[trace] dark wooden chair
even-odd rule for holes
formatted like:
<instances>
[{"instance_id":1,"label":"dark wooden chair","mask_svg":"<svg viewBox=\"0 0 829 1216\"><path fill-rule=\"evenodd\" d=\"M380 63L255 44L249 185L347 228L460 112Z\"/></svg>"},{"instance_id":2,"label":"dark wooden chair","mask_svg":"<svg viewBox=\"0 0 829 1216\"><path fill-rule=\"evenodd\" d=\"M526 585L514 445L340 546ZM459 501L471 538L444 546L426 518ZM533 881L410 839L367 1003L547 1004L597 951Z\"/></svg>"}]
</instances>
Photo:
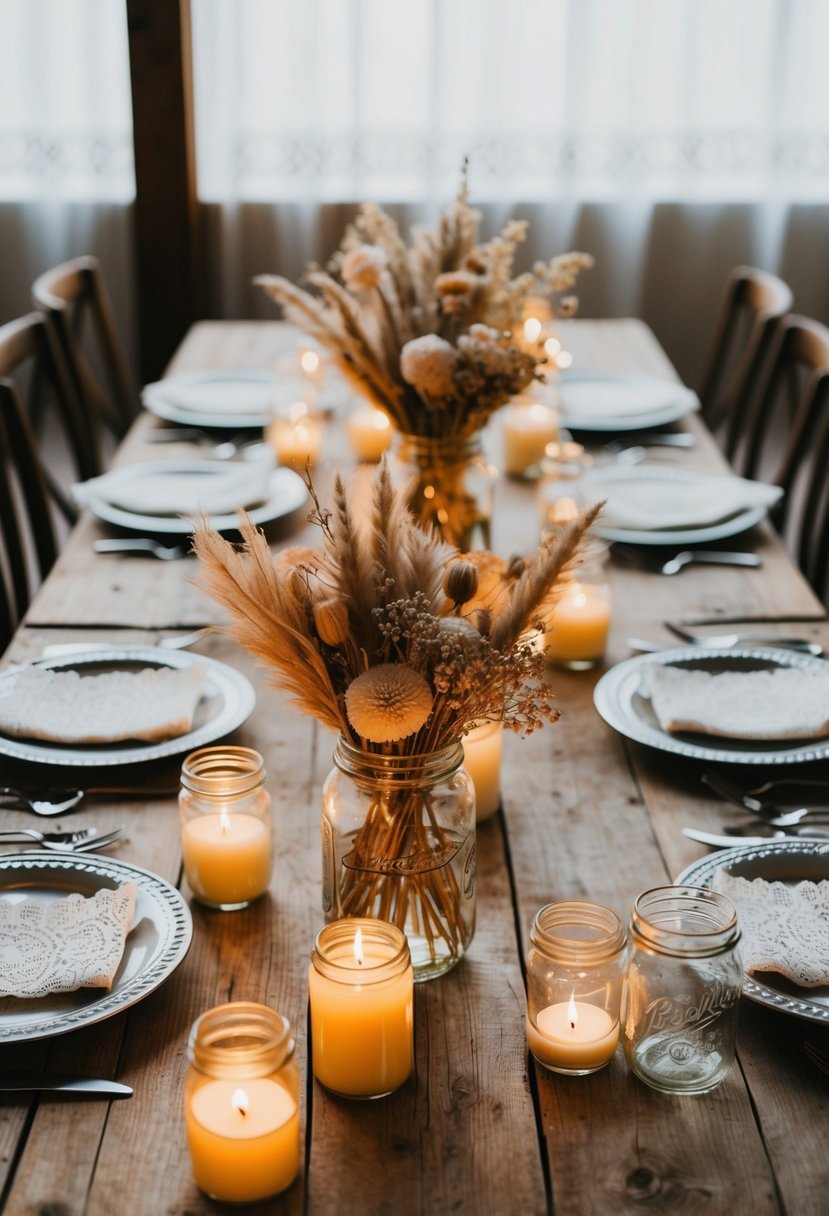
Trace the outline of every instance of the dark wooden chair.
<instances>
[{"instance_id":1,"label":"dark wooden chair","mask_svg":"<svg viewBox=\"0 0 829 1216\"><path fill-rule=\"evenodd\" d=\"M56 536L52 521L48 489L29 422L12 381L3 377L0 381L0 554L0 652L5 650L17 625L27 610L33 593L51 569L57 554Z\"/></svg>"},{"instance_id":2,"label":"dark wooden chair","mask_svg":"<svg viewBox=\"0 0 829 1216\"><path fill-rule=\"evenodd\" d=\"M782 317L792 309L793 293L782 280L773 274L748 266L738 266L731 271L726 281L709 347L704 371L698 391L704 418L712 429L723 431L726 454L731 459L743 433L744 417L752 399L776 327Z\"/></svg>"},{"instance_id":3,"label":"dark wooden chair","mask_svg":"<svg viewBox=\"0 0 829 1216\"><path fill-rule=\"evenodd\" d=\"M95 432L103 425L120 441L137 413L137 405L114 320L114 313L99 262L92 256L83 256L62 264L40 275L33 285L32 294L36 307L45 313L54 327L65 362L73 379L77 394ZM90 357L96 356L102 372L100 380L95 374ZM85 333L87 317L91 334Z\"/></svg>"}]
</instances>

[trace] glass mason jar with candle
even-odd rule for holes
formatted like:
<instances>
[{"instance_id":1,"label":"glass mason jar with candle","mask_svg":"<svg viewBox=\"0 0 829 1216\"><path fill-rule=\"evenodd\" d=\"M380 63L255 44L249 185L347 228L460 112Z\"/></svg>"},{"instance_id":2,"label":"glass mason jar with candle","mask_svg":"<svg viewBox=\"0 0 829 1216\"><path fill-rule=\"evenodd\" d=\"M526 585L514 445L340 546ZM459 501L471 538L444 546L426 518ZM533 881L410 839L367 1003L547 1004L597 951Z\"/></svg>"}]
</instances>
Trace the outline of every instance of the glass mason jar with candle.
<instances>
[{"instance_id":1,"label":"glass mason jar with candle","mask_svg":"<svg viewBox=\"0 0 829 1216\"><path fill-rule=\"evenodd\" d=\"M618 1044L620 1032L620 1008L627 961L626 932L618 915L606 906L589 902L563 901L548 904L537 913L531 928L527 967L527 1034L529 1050L538 1063L553 1071L581 1076L598 1070L610 1061Z\"/></svg>"},{"instance_id":2,"label":"glass mason jar with candle","mask_svg":"<svg viewBox=\"0 0 829 1216\"><path fill-rule=\"evenodd\" d=\"M724 1078L734 1060L739 997L742 989L742 968L738 950L739 931L734 906L726 897L705 888L668 886L646 891L635 900L631 921L632 952L629 969L625 1011L623 1015L625 1054L633 1073L654 1089L669 1093L703 1093L716 1087Z\"/></svg>"},{"instance_id":3,"label":"glass mason jar with candle","mask_svg":"<svg viewBox=\"0 0 829 1216\"><path fill-rule=\"evenodd\" d=\"M270 420L266 429L266 438L272 449L278 464L302 473L309 463L312 467L318 463L322 445L324 430L323 419L310 398L311 394L306 390L301 398L276 404L272 408Z\"/></svg>"},{"instance_id":4,"label":"glass mason jar with candle","mask_svg":"<svg viewBox=\"0 0 829 1216\"><path fill-rule=\"evenodd\" d=\"M272 874L272 832L270 796L265 786L267 777L262 756L251 748L218 746L201 749L187 756L182 767L179 801L183 862L186 877L196 899L209 906L223 910L240 910L267 891Z\"/></svg>"},{"instance_id":5,"label":"glass mason jar with candle","mask_svg":"<svg viewBox=\"0 0 829 1216\"><path fill-rule=\"evenodd\" d=\"M581 508L586 505L581 479L593 461L582 445L573 441L561 441L547 446L541 465L537 491L537 502L540 530L542 537L552 528L576 518Z\"/></svg>"},{"instance_id":6,"label":"glass mason jar with candle","mask_svg":"<svg viewBox=\"0 0 829 1216\"><path fill-rule=\"evenodd\" d=\"M394 756L366 752L341 737L334 752L334 766L324 784L321 825L323 911L328 921L346 917L370 917L394 923L406 932L416 981L429 980L456 965L470 944L475 928L476 851L474 790L463 764L463 749L459 742L432 753Z\"/></svg>"},{"instance_id":7,"label":"glass mason jar with candle","mask_svg":"<svg viewBox=\"0 0 829 1216\"><path fill-rule=\"evenodd\" d=\"M544 637L543 643L546 660L553 666L576 671L591 670L601 661L605 653L611 618L611 594L607 571L608 548L603 541L592 537L584 548L582 561L562 578L559 591L550 616L550 626Z\"/></svg>"},{"instance_id":8,"label":"glass mason jar with candle","mask_svg":"<svg viewBox=\"0 0 829 1216\"><path fill-rule=\"evenodd\" d=\"M187 1050L189 1063L184 1084L184 1113L192 1171L197 1186L213 1199L228 1203L248 1203L281 1193L295 1180L300 1164L299 1077L294 1040L288 1020L267 1006L248 1002L235 1002L213 1008L200 1016L191 1029Z\"/></svg>"},{"instance_id":9,"label":"glass mason jar with candle","mask_svg":"<svg viewBox=\"0 0 829 1216\"><path fill-rule=\"evenodd\" d=\"M409 507L422 526L435 529L444 540L462 550L489 547L494 485L498 472L485 460L480 433L464 438L436 438L400 433L393 469L395 480L406 489Z\"/></svg>"},{"instance_id":10,"label":"glass mason jar with candle","mask_svg":"<svg viewBox=\"0 0 829 1216\"><path fill-rule=\"evenodd\" d=\"M500 412L502 431L504 472L511 477L528 480L537 480L542 474L547 448L557 444L559 431L557 410L547 401L541 399L537 390L528 389L512 398Z\"/></svg>"}]
</instances>

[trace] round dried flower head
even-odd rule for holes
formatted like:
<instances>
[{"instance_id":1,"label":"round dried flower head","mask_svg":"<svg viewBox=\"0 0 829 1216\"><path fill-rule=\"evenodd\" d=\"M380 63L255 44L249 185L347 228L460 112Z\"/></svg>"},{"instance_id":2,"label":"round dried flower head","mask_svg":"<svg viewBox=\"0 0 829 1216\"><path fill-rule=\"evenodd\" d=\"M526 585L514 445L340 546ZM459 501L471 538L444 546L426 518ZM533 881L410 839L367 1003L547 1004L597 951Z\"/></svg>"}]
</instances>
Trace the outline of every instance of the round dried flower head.
<instances>
[{"instance_id":1,"label":"round dried flower head","mask_svg":"<svg viewBox=\"0 0 829 1216\"><path fill-rule=\"evenodd\" d=\"M479 276L468 270L458 269L438 275L434 284L436 292L439 296L455 295L470 296L478 285Z\"/></svg>"},{"instance_id":2,"label":"round dried flower head","mask_svg":"<svg viewBox=\"0 0 829 1216\"><path fill-rule=\"evenodd\" d=\"M463 604L472 599L478 588L479 576L477 567L472 563L461 559L451 563L445 572L443 584L443 588L450 601L456 605Z\"/></svg>"},{"instance_id":3,"label":"round dried flower head","mask_svg":"<svg viewBox=\"0 0 829 1216\"><path fill-rule=\"evenodd\" d=\"M377 287L381 275L388 263L387 253L377 245L361 245L349 252L343 260L341 269L343 280L347 288L352 291L364 291Z\"/></svg>"},{"instance_id":4,"label":"round dried flower head","mask_svg":"<svg viewBox=\"0 0 829 1216\"><path fill-rule=\"evenodd\" d=\"M321 640L326 644L332 646L340 645L348 638L350 630L348 610L344 600L335 598L328 598L314 603L312 611L317 632Z\"/></svg>"},{"instance_id":5,"label":"round dried flower head","mask_svg":"<svg viewBox=\"0 0 829 1216\"><path fill-rule=\"evenodd\" d=\"M346 711L351 725L362 738L375 743L389 742L406 738L424 725L432 709L432 692L425 678L404 663L392 663L370 667L352 681L345 693Z\"/></svg>"},{"instance_id":6,"label":"round dried flower head","mask_svg":"<svg viewBox=\"0 0 829 1216\"><path fill-rule=\"evenodd\" d=\"M443 397L450 395L453 388L453 376L456 360L456 354L452 345L435 334L427 334L407 342L402 348L400 358L400 371L404 380L420 391L430 396Z\"/></svg>"},{"instance_id":7,"label":"round dried flower head","mask_svg":"<svg viewBox=\"0 0 829 1216\"><path fill-rule=\"evenodd\" d=\"M454 616L440 618L439 626L442 633L458 635L464 637L477 640L480 636L479 632L473 623L464 617Z\"/></svg>"}]
</instances>

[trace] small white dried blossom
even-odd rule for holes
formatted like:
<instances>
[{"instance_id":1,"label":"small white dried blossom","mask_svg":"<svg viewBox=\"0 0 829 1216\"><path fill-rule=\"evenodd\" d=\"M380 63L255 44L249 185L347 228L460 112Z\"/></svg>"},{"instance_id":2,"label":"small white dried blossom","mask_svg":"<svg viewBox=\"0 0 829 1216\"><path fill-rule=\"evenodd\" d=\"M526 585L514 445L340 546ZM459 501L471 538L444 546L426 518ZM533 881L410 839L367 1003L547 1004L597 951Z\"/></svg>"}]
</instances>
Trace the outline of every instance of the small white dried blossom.
<instances>
[{"instance_id":1,"label":"small white dried blossom","mask_svg":"<svg viewBox=\"0 0 829 1216\"><path fill-rule=\"evenodd\" d=\"M468 270L458 269L440 274L435 281L435 290L439 296L453 295L470 296L480 282L480 276Z\"/></svg>"},{"instance_id":2,"label":"small white dried blossom","mask_svg":"<svg viewBox=\"0 0 829 1216\"><path fill-rule=\"evenodd\" d=\"M454 349L450 343L434 334L427 334L407 342L402 348L400 358L400 372L404 380L421 392L429 396L440 397L448 396L452 391L456 354Z\"/></svg>"},{"instance_id":3,"label":"small white dried blossom","mask_svg":"<svg viewBox=\"0 0 829 1216\"><path fill-rule=\"evenodd\" d=\"M500 335L498 330L484 324L478 323L471 325L468 331L468 336L479 343L496 342L500 339Z\"/></svg>"},{"instance_id":4,"label":"small white dried blossom","mask_svg":"<svg viewBox=\"0 0 829 1216\"><path fill-rule=\"evenodd\" d=\"M347 288L352 291L363 291L377 287L382 273L388 265L388 257L385 250L375 245L360 245L349 252L343 260L341 269L343 280Z\"/></svg>"}]
</instances>

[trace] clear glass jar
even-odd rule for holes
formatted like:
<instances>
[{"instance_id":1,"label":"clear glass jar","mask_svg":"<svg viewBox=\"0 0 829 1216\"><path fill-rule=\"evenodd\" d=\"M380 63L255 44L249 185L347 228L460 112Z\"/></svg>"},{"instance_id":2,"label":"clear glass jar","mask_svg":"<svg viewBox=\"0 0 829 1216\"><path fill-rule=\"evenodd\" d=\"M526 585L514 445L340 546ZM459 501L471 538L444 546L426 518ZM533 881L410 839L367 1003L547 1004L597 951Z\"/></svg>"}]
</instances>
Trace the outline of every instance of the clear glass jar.
<instances>
[{"instance_id":1,"label":"clear glass jar","mask_svg":"<svg viewBox=\"0 0 829 1216\"><path fill-rule=\"evenodd\" d=\"M504 472L511 477L527 480L537 480L541 476L547 450L550 445L557 445L559 431L557 410L529 389L513 398L500 412L503 446Z\"/></svg>"},{"instance_id":2,"label":"clear glass jar","mask_svg":"<svg viewBox=\"0 0 829 1216\"><path fill-rule=\"evenodd\" d=\"M734 906L726 897L703 887L666 886L643 892L634 903L631 921L632 954L629 968L624 1025L625 1054L632 1072L651 1087L669 1093L703 1093L716 1087L723 1079L734 1061L739 997L742 989L742 969L738 949L739 931Z\"/></svg>"},{"instance_id":3,"label":"clear glass jar","mask_svg":"<svg viewBox=\"0 0 829 1216\"><path fill-rule=\"evenodd\" d=\"M313 466L318 463L324 435L324 422L322 416L308 399L310 394L306 391L303 399L273 406L266 430L266 438L272 449L278 464L302 473L308 464Z\"/></svg>"},{"instance_id":4,"label":"clear glass jar","mask_svg":"<svg viewBox=\"0 0 829 1216\"><path fill-rule=\"evenodd\" d=\"M527 1035L529 1049L538 1063L553 1071L583 1076L603 1068L614 1055L620 1035L620 1007L627 962L626 932L618 915L606 906L590 902L562 901L549 904L538 912L531 927L527 967Z\"/></svg>"},{"instance_id":5,"label":"clear glass jar","mask_svg":"<svg viewBox=\"0 0 829 1216\"><path fill-rule=\"evenodd\" d=\"M485 460L480 433L464 438L434 438L400 433L395 459L394 479L406 487L409 507L422 526L435 529L444 540L465 552L477 546L489 549L494 487L498 472Z\"/></svg>"},{"instance_id":6,"label":"clear glass jar","mask_svg":"<svg viewBox=\"0 0 829 1216\"><path fill-rule=\"evenodd\" d=\"M327 924L318 934L311 955L308 979L311 1023L313 1072L318 1081L331 1091L343 1097L366 1099L384 1097L404 1084L413 1070L413 970L406 936L396 926L376 919L352 918Z\"/></svg>"},{"instance_id":7,"label":"clear glass jar","mask_svg":"<svg viewBox=\"0 0 829 1216\"><path fill-rule=\"evenodd\" d=\"M561 524L574 520L585 503L581 479L592 461L582 445L573 441L565 441L548 445L541 467L537 491L537 505L541 535Z\"/></svg>"},{"instance_id":8,"label":"clear glass jar","mask_svg":"<svg viewBox=\"0 0 829 1216\"><path fill-rule=\"evenodd\" d=\"M553 666L569 670L590 670L600 663L605 653L610 626L612 602L607 570L608 549L601 540L592 539L585 548L581 562L562 578L559 592L550 617L550 627L545 634L543 643L546 660Z\"/></svg>"},{"instance_id":9,"label":"clear glass jar","mask_svg":"<svg viewBox=\"0 0 829 1216\"><path fill-rule=\"evenodd\" d=\"M201 749L188 755L182 767L179 800L182 851L185 875L196 899L207 906L227 911L241 909L268 890L272 871L271 799L265 787L267 777L262 756L251 748L219 746Z\"/></svg>"},{"instance_id":10,"label":"clear glass jar","mask_svg":"<svg viewBox=\"0 0 829 1216\"><path fill-rule=\"evenodd\" d=\"M273 1196L289 1187L298 1173L300 1160L299 1077L294 1040L288 1020L267 1006L248 1002L235 1002L215 1007L200 1016L191 1029L187 1050L189 1064L184 1083L184 1113L192 1170L196 1185L213 1199L229 1203L247 1203Z\"/></svg>"},{"instance_id":11,"label":"clear glass jar","mask_svg":"<svg viewBox=\"0 0 829 1216\"><path fill-rule=\"evenodd\" d=\"M371 917L394 923L407 934L416 982L433 978L455 966L471 943L475 925L476 847L473 784L462 766L464 752L459 742L429 754L392 756L368 753L341 738L334 752L334 765L323 786L321 827L322 843L323 909L327 921L348 917Z\"/></svg>"}]
</instances>

